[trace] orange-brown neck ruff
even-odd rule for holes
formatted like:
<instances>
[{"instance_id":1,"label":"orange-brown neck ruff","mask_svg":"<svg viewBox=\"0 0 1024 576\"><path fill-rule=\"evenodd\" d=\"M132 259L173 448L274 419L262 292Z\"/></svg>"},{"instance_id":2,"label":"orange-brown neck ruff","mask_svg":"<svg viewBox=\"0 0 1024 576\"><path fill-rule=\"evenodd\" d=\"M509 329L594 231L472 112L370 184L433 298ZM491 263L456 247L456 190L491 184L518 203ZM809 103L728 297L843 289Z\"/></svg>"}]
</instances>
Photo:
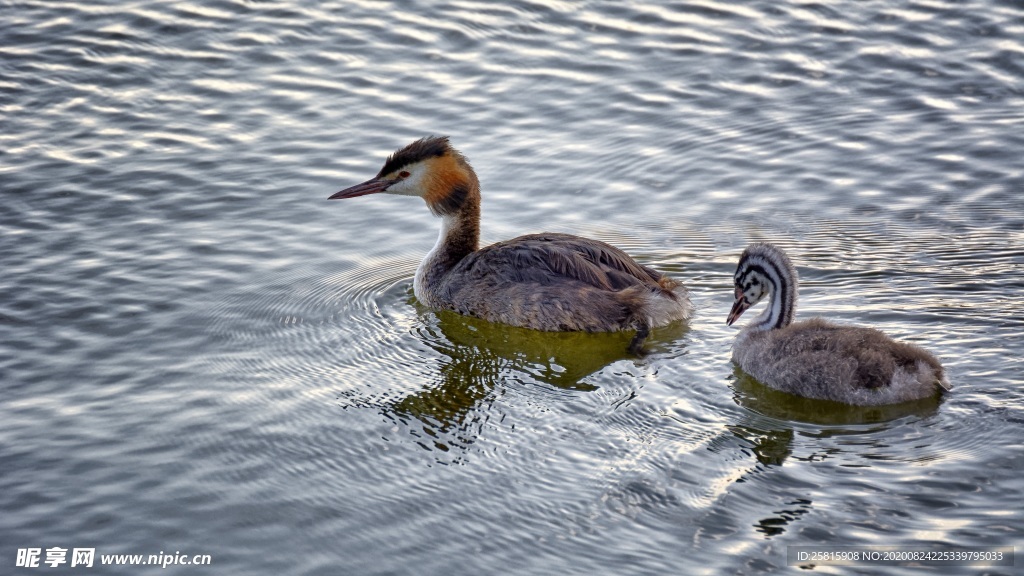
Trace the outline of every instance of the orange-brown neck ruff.
<instances>
[{"instance_id":1,"label":"orange-brown neck ruff","mask_svg":"<svg viewBox=\"0 0 1024 576\"><path fill-rule=\"evenodd\" d=\"M451 151L430 161L423 187L425 193L423 197L431 211L437 216L453 215L461 211L464 206L469 207L476 206L478 216L480 196L478 179L466 161L457 152Z\"/></svg>"}]
</instances>

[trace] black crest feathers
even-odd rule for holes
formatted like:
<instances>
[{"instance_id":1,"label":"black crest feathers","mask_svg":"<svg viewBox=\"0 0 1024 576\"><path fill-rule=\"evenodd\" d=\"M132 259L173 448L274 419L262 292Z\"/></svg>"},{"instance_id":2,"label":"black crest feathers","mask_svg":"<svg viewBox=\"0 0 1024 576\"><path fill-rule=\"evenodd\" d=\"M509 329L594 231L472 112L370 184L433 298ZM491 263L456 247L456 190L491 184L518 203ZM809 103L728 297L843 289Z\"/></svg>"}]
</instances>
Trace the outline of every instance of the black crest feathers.
<instances>
[{"instance_id":1,"label":"black crest feathers","mask_svg":"<svg viewBox=\"0 0 1024 576\"><path fill-rule=\"evenodd\" d=\"M447 136L434 137L430 136L418 140L391 154L378 174L378 178L394 172L404 167L431 157L440 157L448 153L451 149Z\"/></svg>"}]
</instances>

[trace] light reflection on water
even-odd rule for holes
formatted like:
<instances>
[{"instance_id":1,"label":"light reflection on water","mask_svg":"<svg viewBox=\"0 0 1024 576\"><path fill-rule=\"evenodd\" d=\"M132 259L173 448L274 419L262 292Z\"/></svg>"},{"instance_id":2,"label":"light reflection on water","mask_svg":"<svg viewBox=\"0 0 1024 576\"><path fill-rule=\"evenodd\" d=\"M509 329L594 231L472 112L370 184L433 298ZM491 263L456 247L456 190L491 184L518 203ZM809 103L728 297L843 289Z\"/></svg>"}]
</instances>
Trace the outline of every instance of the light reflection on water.
<instances>
[{"instance_id":1,"label":"light reflection on water","mask_svg":"<svg viewBox=\"0 0 1024 576\"><path fill-rule=\"evenodd\" d=\"M0 31L0 247L0 562L13 562L18 546L96 546L100 553L211 553L219 574L422 573L753 573L783 569L786 546L824 544L1023 545L1020 496L1024 265L1022 11L1011 3L810 4L469 2L216 2L201 5L154 2L83 5L29 1L7 7ZM436 239L438 223L415 198L381 197L328 203L327 195L372 176L390 151L430 133L451 135L482 178L485 242L543 230L575 233L607 241L687 283L698 311L690 323L656 331L644 359L624 355L628 335L540 334L425 310L410 295L414 268ZM942 399L864 410L786 397L738 374L728 358L736 330L725 326L736 259L748 241L778 242L792 255L802 280L799 315L869 325L936 352L956 387Z\"/></svg>"}]
</instances>

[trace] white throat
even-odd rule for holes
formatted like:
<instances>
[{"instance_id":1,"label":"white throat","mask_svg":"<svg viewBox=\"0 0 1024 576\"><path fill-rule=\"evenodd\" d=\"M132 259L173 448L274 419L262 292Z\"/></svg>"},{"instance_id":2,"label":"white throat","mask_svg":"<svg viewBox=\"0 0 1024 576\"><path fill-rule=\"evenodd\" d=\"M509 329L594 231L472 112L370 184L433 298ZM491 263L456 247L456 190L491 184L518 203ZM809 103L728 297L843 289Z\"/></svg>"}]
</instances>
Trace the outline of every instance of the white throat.
<instances>
[{"instance_id":1,"label":"white throat","mask_svg":"<svg viewBox=\"0 0 1024 576\"><path fill-rule=\"evenodd\" d=\"M431 273L437 268L438 258L449 235L457 222L456 215L443 215L441 228L436 242L434 246L421 262L414 278L414 294L421 303L428 306L432 306L433 295L437 288L436 279Z\"/></svg>"}]
</instances>

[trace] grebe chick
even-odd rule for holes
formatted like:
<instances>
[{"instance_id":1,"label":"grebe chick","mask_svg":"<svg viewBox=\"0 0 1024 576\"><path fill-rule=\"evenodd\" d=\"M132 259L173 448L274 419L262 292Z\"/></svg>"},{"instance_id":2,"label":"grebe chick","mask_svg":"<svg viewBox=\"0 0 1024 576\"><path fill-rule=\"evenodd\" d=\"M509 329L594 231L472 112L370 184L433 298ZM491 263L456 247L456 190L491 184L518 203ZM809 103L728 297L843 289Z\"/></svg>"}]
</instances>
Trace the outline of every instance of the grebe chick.
<instances>
[{"instance_id":1,"label":"grebe chick","mask_svg":"<svg viewBox=\"0 0 1024 576\"><path fill-rule=\"evenodd\" d=\"M951 387L938 360L931 354L918 346L897 342L876 329L835 325L819 318L792 323L797 299L797 273L783 250L771 244L751 244L741 255L735 275L735 300L726 323L731 326L744 311L770 294L767 309L740 332L733 346L733 361L743 370L767 386L804 397L831 400L854 405L877 405L892 404L934 396L941 386L948 391Z\"/></svg>"},{"instance_id":2,"label":"grebe chick","mask_svg":"<svg viewBox=\"0 0 1024 576\"><path fill-rule=\"evenodd\" d=\"M679 282L640 264L619 249L602 242L566 234L548 233L527 235L479 248L480 198L479 180L466 158L451 146L447 137L427 137L414 142L390 155L375 178L336 193L329 199L343 199L378 193L423 197L430 211L443 220L437 243L421 263L414 277L414 296L425 305L501 323L547 331L576 331L603 332L637 330L629 349L638 354L650 328L689 318L692 309L687 290Z\"/></svg>"}]
</instances>

